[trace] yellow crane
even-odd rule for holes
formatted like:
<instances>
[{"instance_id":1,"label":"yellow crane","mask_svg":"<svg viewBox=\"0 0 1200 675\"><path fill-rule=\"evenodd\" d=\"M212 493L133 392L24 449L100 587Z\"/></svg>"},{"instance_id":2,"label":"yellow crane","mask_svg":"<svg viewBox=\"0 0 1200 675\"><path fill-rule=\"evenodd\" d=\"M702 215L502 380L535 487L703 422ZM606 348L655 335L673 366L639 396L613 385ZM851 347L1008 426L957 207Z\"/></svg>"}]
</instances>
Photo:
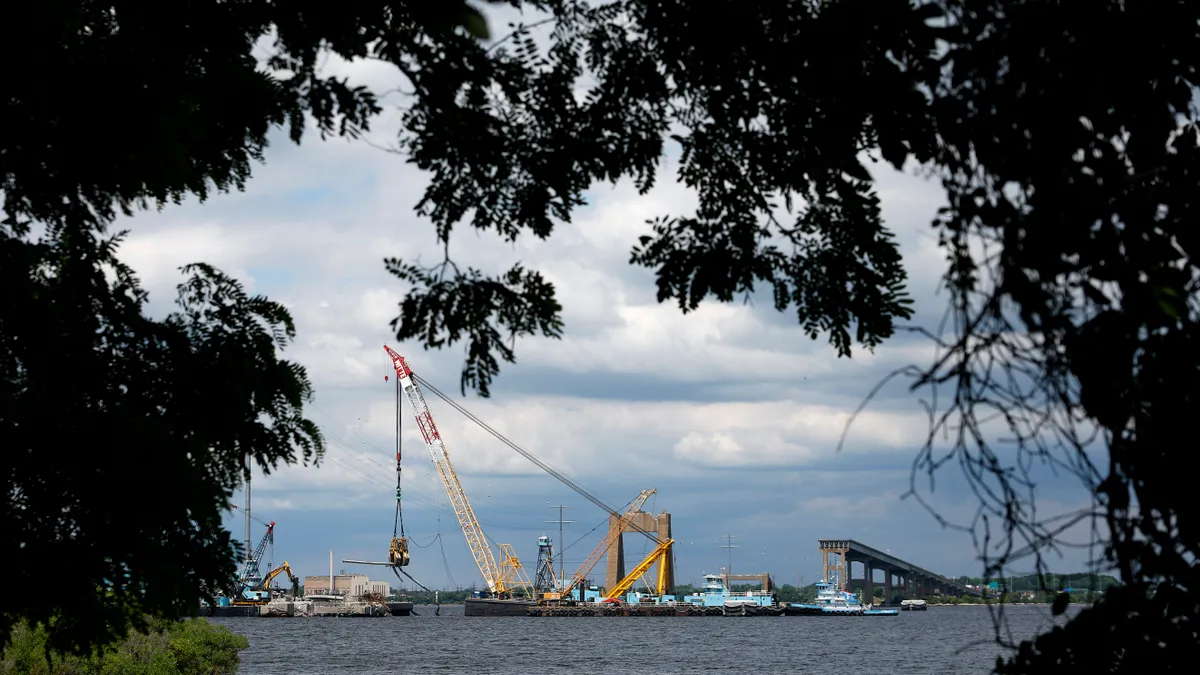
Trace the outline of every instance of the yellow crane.
<instances>
[{"instance_id":1,"label":"yellow crane","mask_svg":"<svg viewBox=\"0 0 1200 675\"><path fill-rule=\"evenodd\" d=\"M639 511L648 498L657 492L654 488L642 491L620 518L616 526L610 528L598 545L566 584L556 592L545 593L542 600L559 600L570 597L571 591L581 584L599 561L610 549Z\"/></svg>"},{"instance_id":2,"label":"yellow crane","mask_svg":"<svg viewBox=\"0 0 1200 675\"><path fill-rule=\"evenodd\" d=\"M437 472L461 527L468 546L490 592L495 597L511 597L513 591L520 589L529 597L533 596L532 585L511 545L499 544L499 561L492 550L469 502L451 462L448 450L434 422L426 401L403 357L385 345L385 349L391 358L401 386L413 408L417 423Z\"/></svg>"},{"instance_id":3,"label":"yellow crane","mask_svg":"<svg viewBox=\"0 0 1200 675\"><path fill-rule=\"evenodd\" d=\"M665 589L665 578L666 562L669 558L674 540L670 538L662 542L636 567L612 589L606 589L606 600L618 600L630 590L637 579L641 577L657 562L664 563L659 565L655 592L660 598L671 589Z\"/></svg>"}]
</instances>

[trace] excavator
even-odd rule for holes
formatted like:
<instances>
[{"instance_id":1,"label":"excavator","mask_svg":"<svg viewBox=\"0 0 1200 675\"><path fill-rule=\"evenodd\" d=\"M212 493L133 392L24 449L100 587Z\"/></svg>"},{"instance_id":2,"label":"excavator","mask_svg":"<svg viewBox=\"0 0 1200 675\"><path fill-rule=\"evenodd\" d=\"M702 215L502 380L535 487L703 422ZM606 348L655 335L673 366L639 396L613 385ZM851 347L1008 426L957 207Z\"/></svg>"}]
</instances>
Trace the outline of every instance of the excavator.
<instances>
[{"instance_id":1,"label":"excavator","mask_svg":"<svg viewBox=\"0 0 1200 675\"><path fill-rule=\"evenodd\" d=\"M284 561L281 565L272 570L265 576L262 587L269 592L271 583L280 573L286 573L292 584L292 595L294 599L300 596L300 583L299 579L294 573L288 562Z\"/></svg>"}]
</instances>

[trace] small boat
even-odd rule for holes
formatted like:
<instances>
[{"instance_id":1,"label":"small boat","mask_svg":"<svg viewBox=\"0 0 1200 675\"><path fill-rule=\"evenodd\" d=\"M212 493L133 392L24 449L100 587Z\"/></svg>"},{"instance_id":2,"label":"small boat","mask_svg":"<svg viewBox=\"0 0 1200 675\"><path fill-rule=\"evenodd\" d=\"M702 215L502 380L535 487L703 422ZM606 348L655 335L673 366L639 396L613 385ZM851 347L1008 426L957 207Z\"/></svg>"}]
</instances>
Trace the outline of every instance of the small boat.
<instances>
[{"instance_id":1,"label":"small boat","mask_svg":"<svg viewBox=\"0 0 1200 675\"><path fill-rule=\"evenodd\" d=\"M901 601L901 609L907 611L925 611L927 608L927 602L923 599L907 599Z\"/></svg>"}]
</instances>

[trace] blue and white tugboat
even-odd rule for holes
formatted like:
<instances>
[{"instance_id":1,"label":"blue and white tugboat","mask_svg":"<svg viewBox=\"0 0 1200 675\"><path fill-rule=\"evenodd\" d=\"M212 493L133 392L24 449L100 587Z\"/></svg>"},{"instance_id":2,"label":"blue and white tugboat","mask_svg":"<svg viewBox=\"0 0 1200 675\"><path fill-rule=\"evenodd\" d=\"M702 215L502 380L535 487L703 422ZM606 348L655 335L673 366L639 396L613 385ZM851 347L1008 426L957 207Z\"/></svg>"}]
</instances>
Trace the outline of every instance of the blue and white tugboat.
<instances>
[{"instance_id":1,"label":"blue and white tugboat","mask_svg":"<svg viewBox=\"0 0 1200 675\"><path fill-rule=\"evenodd\" d=\"M700 593L685 596L682 603L704 608L705 614L727 616L777 616L782 614L782 609L776 602L774 589L765 588L735 593L730 590L723 574L706 574L704 587Z\"/></svg>"},{"instance_id":2,"label":"blue and white tugboat","mask_svg":"<svg viewBox=\"0 0 1200 675\"><path fill-rule=\"evenodd\" d=\"M816 599L810 603L789 603L784 609L784 613L789 616L896 616L900 613L894 609L875 609L863 605L855 594L839 588L835 580L822 580L814 584L816 591Z\"/></svg>"}]
</instances>

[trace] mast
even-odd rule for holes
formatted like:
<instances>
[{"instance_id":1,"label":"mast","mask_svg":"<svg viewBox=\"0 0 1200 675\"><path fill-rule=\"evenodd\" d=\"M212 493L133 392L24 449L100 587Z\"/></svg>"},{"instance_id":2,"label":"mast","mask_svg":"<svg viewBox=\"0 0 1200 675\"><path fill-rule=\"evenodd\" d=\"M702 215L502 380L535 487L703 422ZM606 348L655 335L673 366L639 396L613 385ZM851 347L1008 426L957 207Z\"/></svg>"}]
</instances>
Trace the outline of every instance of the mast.
<instances>
[{"instance_id":1,"label":"mast","mask_svg":"<svg viewBox=\"0 0 1200 675\"><path fill-rule=\"evenodd\" d=\"M245 562L247 574L249 573L252 553L251 516L251 486L250 459L248 454L245 463L246 468L245 503L245 547L244 549L246 558Z\"/></svg>"}]
</instances>

